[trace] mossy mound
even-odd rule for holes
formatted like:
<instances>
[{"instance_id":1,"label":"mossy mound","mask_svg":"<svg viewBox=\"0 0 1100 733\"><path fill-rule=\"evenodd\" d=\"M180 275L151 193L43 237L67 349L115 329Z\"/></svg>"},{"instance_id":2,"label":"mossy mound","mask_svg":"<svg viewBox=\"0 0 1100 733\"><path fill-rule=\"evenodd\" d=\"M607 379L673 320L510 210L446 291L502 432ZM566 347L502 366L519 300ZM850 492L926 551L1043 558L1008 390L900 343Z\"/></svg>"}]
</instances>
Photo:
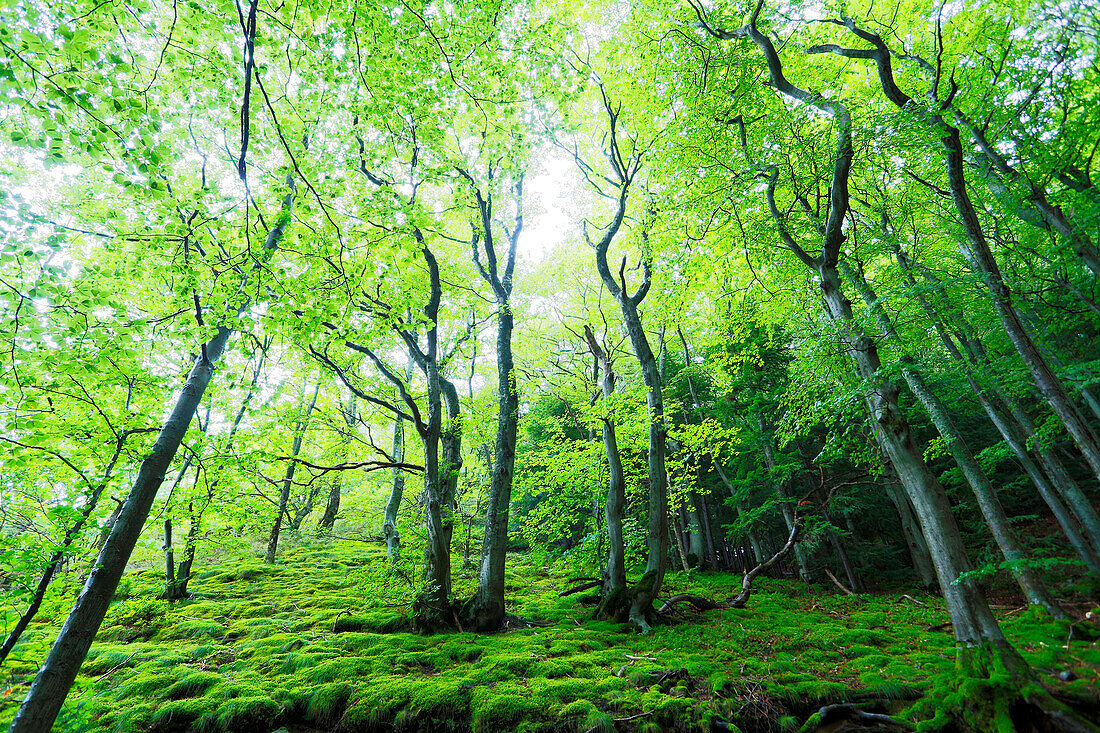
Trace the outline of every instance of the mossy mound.
<instances>
[{"instance_id":1,"label":"mossy mound","mask_svg":"<svg viewBox=\"0 0 1100 733\"><path fill-rule=\"evenodd\" d=\"M495 634L460 632L418 636L404 626L415 589L388 568L383 550L372 546L321 543L289 551L278 567L236 562L206 570L193 583L195 598L173 604L156 600L160 578L152 571L128 575L128 595L115 601L56 729L124 733L191 733L301 731L577 731L708 730L723 725L750 733L796 730L823 704L856 701L874 702L897 713L955 667L955 647L949 632L925 630L947 620L942 604L928 597L923 606L895 603L896 597L846 596L793 581L760 579L749 608L690 614L679 623L656 626L648 636L635 633L629 624L595 620L572 598L557 597L569 578L519 556L510 558L509 584L523 589L507 612L550 624ZM1100 652L1092 641L1071 637L1068 624L1030 613L1014 613L1003 618L1008 636L1060 694L1096 701L1100 678ZM676 573L668 576L666 593L693 592L717 598L734 594L741 580L733 575ZM60 601L28 633L13 659L43 654L65 612ZM18 700L34 672L33 664L11 667L8 700ZM473 592L473 569L456 573L456 596ZM937 701L928 700L909 715L934 719ZM14 716L15 704L0 702L0 725ZM1068 682L1056 679L1062 670L1073 670Z\"/></svg>"}]
</instances>

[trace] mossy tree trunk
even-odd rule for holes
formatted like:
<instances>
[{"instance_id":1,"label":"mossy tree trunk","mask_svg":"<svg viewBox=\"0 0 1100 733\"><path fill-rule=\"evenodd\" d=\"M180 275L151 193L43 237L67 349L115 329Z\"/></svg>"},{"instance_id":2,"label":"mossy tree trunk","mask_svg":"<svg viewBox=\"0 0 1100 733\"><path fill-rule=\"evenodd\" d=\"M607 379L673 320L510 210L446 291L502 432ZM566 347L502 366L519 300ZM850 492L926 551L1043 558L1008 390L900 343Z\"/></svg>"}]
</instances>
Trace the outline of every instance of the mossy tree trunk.
<instances>
[{"instance_id":1,"label":"mossy tree trunk","mask_svg":"<svg viewBox=\"0 0 1100 733\"><path fill-rule=\"evenodd\" d=\"M1064 618L1065 614L1034 568L1027 566L1028 556L1012 527L992 485L962 437L946 407L924 379L902 345L903 352L901 373L911 391L924 408L970 487L995 541L1005 560L1012 564L1011 572L1029 604L1039 606L1055 617ZM856 288L882 333L889 334L896 341L901 341L891 320L861 271L842 261L839 266L846 279Z\"/></svg>"},{"instance_id":2,"label":"mossy tree trunk","mask_svg":"<svg viewBox=\"0 0 1100 733\"><path fill-rule=\"evenodd\" d=\"M472 257L478 272L492 290L495 299L497 328L496 351L498 412L493 467L491 474L477 591L470 611L472 627L482 632L502 627L505 617L505 565L519 413L519 400L512 346L514 322L511 300L517 246L523 227L523 173L513 179L514 219L512 228L504 227L506 251L498 253L496 230L500 226L495 220L494 201L491 189L484 191L469 171L457 169L472 188L479 224L473 226ZM491 163L487 174L490 187L494 174L494 167Z\"/></svg>"}]
</instances>

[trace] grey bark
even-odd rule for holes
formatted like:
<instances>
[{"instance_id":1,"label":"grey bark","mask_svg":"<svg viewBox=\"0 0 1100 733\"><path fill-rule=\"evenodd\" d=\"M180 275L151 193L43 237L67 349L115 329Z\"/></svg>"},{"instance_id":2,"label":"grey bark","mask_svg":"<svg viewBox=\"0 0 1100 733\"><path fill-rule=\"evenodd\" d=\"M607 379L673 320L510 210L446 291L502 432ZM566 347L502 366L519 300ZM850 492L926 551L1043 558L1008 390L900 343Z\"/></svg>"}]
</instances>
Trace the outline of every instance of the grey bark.
<instances>
[{"instance_id":1,"label":"grey bark","mask_svg":"<svg viewBox=\"0 0 1100 733\"><path fill-rule=\"evenodd\" d=\"M888 480L886 486L886 492L898 513L903 535L912 562L926 590L931 590L937 587L937 580L928 548L913 509L911 502L896 480L896 475L894 481Z\"/></svg>"},{"instance_id":2,"label":"grey bark","mask_svg":"<svg viewBox=\"0 0 1100 733\"><path fill-rule=\"evenodd\" d=\"M777 463L773 446L773 436L766 428L763 419L757 416L757 424L761 435L765 464L774 481L777 467ZM794 530L795 523L794 512L791 506L787 489L784 482L776 482L776 492L780 500L780 509L788 533ZM799 571L799 577L805 582L812 582L812 577L805 551L801 543L796 542L793 547Z\"/></svg>"},{"instance_id":3,"label":"grey bark","mask_svg":"<svg viewBox=\"0 0 1100 733\"><path fill-rule=\"evenodd\" d=\"M382 534L387 546L387 555L390 562L396 562L400 560L400 549L401 545L400 534L397 527L397 517L403 495L405 480L404 470L394 467L393 474L391 492L386 504L384 512ZM391 456L396 463L404 462L404 419L397 415L394 420Z\"/></svg>"},{"instance_id":4,"label":"grey bark","mask_svg":"<svg viewBox=\"0 0 1100 733\"><path fill-rule=\"evenodd\" d=\"M992 485L965 442L945 406L921 375L902 345L901 373L911 391L924 408L969 485L1002 556L1012 565L1010 571L1029 604L1039 606L1055 617L1064 618L1065 614L1035 569L1026 565L1030 558L1013 529ZM860 271L841 260L838 266L844 275L860 294L880 330L900 345L900 337L873 290Z\"/></svg>"},{"instance_id":5,"label":"grey bark","mask_svg":"<svg viewBox=\"0 0 1100 733\"><path fill-rule=\"evenodd\" d=\"M494 293L497 323L496 354L498 385L498 411L494 461L487 504L485 532L483 538L478 588L474 599L473 620L477 630L484 631L500 628L505 618L505 566L508 538L509 513L514 470L519 411L519 400L512 347L514 320L510 298L512 292L517 243L523 227L523 176L519 176L514 185L516 211L514 227L507 233L507 250L500 264L495 242L493 200L490 192L484 195L468 172L460 170L473 189L480 220L480 232L475 226L472 244L473 260L481 277L488 283ZM484 248L484 263L481 257L480 247Z\"/></svg>"},{"instance_id":6,"label":"grey bark","mask_svg":"<svg viewBox=\"0 0 1100 733\"><path fill-rule=\"evenodd\" d=\"M278 511L269 536L265 558L265 563L274 563L276 558L282 522L284 517L287 513L289 498L297 465L297 460L308 424L310 416L316 404L319 392L320 382L318 382L307 406L299 406L299 416L295 424L291 451L281 487L278 504Z\"/></svg>"},{"instance_id":7,"label":"grey bark","mask_svg":"<svg viewBox=\"0 0 1100 733\"><path fill-rule=\"evenodd\" d=\"M608 492L605 504L605 518L608 531L609 545L608 557L604 573L605 586L604 593L605 597L612 591L624 589L626 585L625 558L625 547L623 531L623 517L625 506L625 477L618 446L615 425L612 414L602 418L602 437L609 468ZM589 348L599 363L602 394L607 407L615 388L615 375L608 354L597 342L591 328L586 325L584 332Z\"/></svg>"},{"instance_id":8,"label":"grey bark","mask_svg":"<svg viewBox=\"0 0 1100 733\"><path fill-rule=\"evenodd\" d=\"M141 463L130 492L83 588L11 725L10 733L48 733L73 682L99 628L163 480L214 372L214 367L234 330L221 325L214 336L202 346L176 401L148 456ZM291 190L284 199L281 214L266 237L261 258L266 261L281 241L290 218L288 214L294 198L293 179L287 178ZM238 291L243 301L237 312L238 317L245 312L249 302L245 288L247 274ZM253 270L263 266L258 261Z\"/></svg>"}]
</instances>

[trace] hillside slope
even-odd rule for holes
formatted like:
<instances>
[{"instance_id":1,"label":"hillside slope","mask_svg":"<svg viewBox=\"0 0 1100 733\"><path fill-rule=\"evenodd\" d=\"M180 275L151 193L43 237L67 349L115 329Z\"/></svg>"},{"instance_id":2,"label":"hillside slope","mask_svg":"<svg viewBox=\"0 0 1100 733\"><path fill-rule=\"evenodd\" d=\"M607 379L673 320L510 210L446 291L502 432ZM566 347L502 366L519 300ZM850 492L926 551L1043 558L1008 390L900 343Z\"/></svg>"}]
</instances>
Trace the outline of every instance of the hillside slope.
<instances>
[{"instance_id":1,"label":"hillside slope","mask_svg":"<svg viewBox=\"0 0 1100 733\"><path fill-rule=\"evenodd\" d=\"M311 543L287 551L281 564L267 566L245 559L207 569L194 584L195 599L173 605L156 599L162 578L151 570L131 574L111 610L55 729L65 731L242 731L545 731L726 730L760 731L815 730L818 718L807 721L820 706L849 700L900 717L929 717L944 700L922 694L954 665L954 647L941 601L924 595L842 596L830 589L789 581L762 579L746 610L682 611L676 620L643 637L626 626L592 621L578 596L558 597L570 578L521 556L510 557L508 591L520 604L508 610L529 623L499 634L450 633L427 636L403 631L413 584L387 570L384 549L366 542ZM1065 622L1051 622L1014 609L1001 609L1004 630L1057 693L1096 701L1100 678L1100 650ZM9 721L36 665L56 633L65 605L58 599L27 634L2 677L0 722ZM690 591L720 597L732 594L740 579L732 575L675 575L669 577L667 593ZM473 587L472 569L458 571L459 591Z\"/></svg>"}]
</instances>

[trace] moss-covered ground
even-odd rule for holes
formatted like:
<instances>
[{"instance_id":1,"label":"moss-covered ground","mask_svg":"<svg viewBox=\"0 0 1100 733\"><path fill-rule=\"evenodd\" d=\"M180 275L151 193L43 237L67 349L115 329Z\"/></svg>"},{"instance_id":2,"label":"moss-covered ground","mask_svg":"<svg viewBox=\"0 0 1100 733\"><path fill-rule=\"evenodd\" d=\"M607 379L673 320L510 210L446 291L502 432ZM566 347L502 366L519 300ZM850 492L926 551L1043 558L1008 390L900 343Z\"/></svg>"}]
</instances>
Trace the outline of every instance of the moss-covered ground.
<instances>
[{"instance_id":1,"label":"moss-covered ground","mask_svg":"<svg viewBox=\"0 0 1100 733\"><path fill-rule=\"evenodd\" d=\"M557 596L568 584L566 575L522 556L509 557L508 588L514 615L546 624L488 635L461 632L424 636L401 631L412 587L403 577L387 574L384 550L368 543L306 545L286 552L278 565L266 566L248 558L208 569L193 582L194 600L171 604L156 599L162 579L151 570L128 575L66 704L56 730L137 731L405 731L593 731L692 730L795 731L823 703L876 699L900 717L935 677L950 673L956 660L950 630L925 630L948 621L941 602L928 596L874 595L844 596L828 588L762 578L746 610L682 611L677 621L641 636L625 625L593 621L577 597ZM1100 678L1100 651L1092 640L1074 637L1067 622L1049 621L1030 612L999 609L1005 631L1053 691L1096 699ZM59 599L33 624L0 677L0 725L10 720L66 609ZM672 574L665 593L690 592L723 598L734 593L740 577L722 574ZM456 589L472 589L473 572L457 571Z\"/></svg>"}]
</instances>

